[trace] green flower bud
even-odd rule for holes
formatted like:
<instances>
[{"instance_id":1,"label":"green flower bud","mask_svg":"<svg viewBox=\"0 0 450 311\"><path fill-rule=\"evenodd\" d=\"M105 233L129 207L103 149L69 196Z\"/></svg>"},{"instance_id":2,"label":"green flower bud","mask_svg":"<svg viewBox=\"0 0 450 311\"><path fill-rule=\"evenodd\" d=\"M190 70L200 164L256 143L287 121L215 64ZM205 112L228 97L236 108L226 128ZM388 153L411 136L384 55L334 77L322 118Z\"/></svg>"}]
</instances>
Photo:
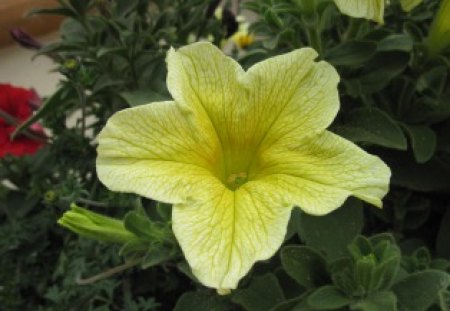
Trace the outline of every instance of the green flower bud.
<instances>
[{"instance_id":1,"label":"green flower bud","mask_svg":"<svg viewBox=\"0 0 450 311\"><path fill-rule=\"evenodd\" d=\"M96 213L80 207L72 203L70 210L64 213L62 217L58 220L58 224L84 237L106 242L118 243L123 244L133 240L139 239L133 234L125 229L122 221Z\"/></svg>"},{"instance_id":2,"label":"green flower bud","mask_svg":"<svg viewBox=\"0 0 450 311\"><path fill-rule=\"evenodd\" d=\"M43 197L44 203L49 204L53 203L57 200L58 196L56 192L51 190L50 190L46 192L45 193Z\"/></svg>"},{"instance_id":3,"label":"green flower bud","mask_svg":"<svg viewBox=\"0 0 450 311\"><path fill-rule=\"evenodd\" d=\"M65 60L63 65L65 70L73 71L77 69L79 65L79 62L75 59L71 58L73 59L69 59Z\"/></svg>"}]
</instances>

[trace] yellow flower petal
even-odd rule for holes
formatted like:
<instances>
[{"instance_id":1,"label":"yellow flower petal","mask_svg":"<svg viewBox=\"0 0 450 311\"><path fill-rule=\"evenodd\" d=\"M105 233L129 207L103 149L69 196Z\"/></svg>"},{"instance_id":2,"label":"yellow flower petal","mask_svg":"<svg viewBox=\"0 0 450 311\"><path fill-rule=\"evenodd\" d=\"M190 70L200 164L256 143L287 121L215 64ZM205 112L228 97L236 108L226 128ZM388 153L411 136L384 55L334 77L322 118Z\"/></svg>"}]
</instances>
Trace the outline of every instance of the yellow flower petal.
<instances>
[{"instance_id":1,"label":"yellow flower petal","mask_svg":"<svg viewBox=\"0 0 450 311\"><path fill-rule=\"evenodd\" d=\"M240 65L230 58L224 55L222 51L208 42L199 42L176 50L170 50L167 57L168 71L167 83L169 91L177 103L184 109L190 112L202 126L204 130L213 132L219 142L224 161L221 165L221 179L226 180L230 171L242 169L252 152L250 148L244 148L249 146L249 137L252 133L247 132L245 123L241 122L242 116L246 116L249 112L249 107L245 90L239 80L243 78L244 72ZM235 154L238 149L239 155Z\"/></svg>"},{"instance_id":2,"label":"yellow flower petal","mask_svg":"<svg viewBox=\"0 0 450 311\"><path fill-rule=\"evenodd\" d=\"M184 202L188 196L193 195L212 179L218 157L216 140L207 132L199 130L190 121L190 116L181 111L174 102L159 102L124 110L117 113L111 117L98 137L99 144L97 162L97 171L99 179L111 190L123 192L133 192L149 198L171 203Z\"/></svg>"},{"instance_id":3,"label":"yellow flower petal","mask_svg":"<svg viewBox=\"0 0 450 311\"><path fill-rule=\"evenodd\" d=\"M256 179L278 187L272 191L285 192L286 200L298 206L307 213L315 215L324 215L339 207L348 196L352 195L378 207L382 206L381 198L387 193L389 181L391 174L390 169L377 157L369 154L351 142L328 131L324 131L318 135L296 140L292 137L282 139L261 155ZM296 148L292 140L296 142Z\"/></svg>"},{"instance_id":4,"label":"yellow flower petal","mask_svg":"<svg viewBox=\"0 0 450 311\"><path fill-rule=\"evenodd\" d=\"M273 143L284 137L293 135L297 138L313 135L327 128L334 119L339 109L339 98L337 88L339 77L335 69L326 62L313 62L318 55L313 49L303 48L286 54L271 58L256 64L248 70L249 95L253 113L248 113L246 121L247 124L254 124L255 129L247 129L256 132L259 152Z\"/></svg>"},{"instance_id":5,"label":"yellow flower petal","mask_svg":"<svg viewBox=\"0 0 450 311\"><path fill-rule=\"evenodd\" d=\"M442 0L438 10L432 22L431 26L429 30L428 37L425 41L431 53L434 54L439 53L445 50L450 44L450 0Z\"/></svg>"},{"instance_id":6,"label":"yellow flower petal","mask_svg":"<svg viewBox=\"0 0 450 311\"><path fill-rule=\"evenodd\" d=\"M219 183L208 188L208 193L184 204L175 205L172 213L173 230L181 246L185 256L194 274L204 285L215 288L222 292L226 292L237 287L238 281L245 276L256 261L270 258L277 251L284 239L291 210L284 202L282 197L272 191L271 185L254 182L249 182L233 192Z\"/></svg>"},{"instance_id":7,"label":"yellow flower petal","mask_svg":"<svg viewBox=\"0 0 450 311\"><path fill-rule=\"evenodd\" d=\"M213 45L205 42L185 46L177 51L171 50L167 56L168 70L168 86L172 95L184 108L194 112L206 129L208 123L216 134L221 146L224 160L221 179L226 181L229 176L244 171L248 171L255 154L259 149L295 129L298 135L310 135L323 130L333 121L339 108L337 85L339 78L334 68L325 62L313 62L318 53L308 47L266 60L255 65L246 72L234 61Z\"/></svg>"},{"instance_id":8,"label":"yellow flower petal","mask_svg":"<svg viewBox=\"0 0 450 311\"><path fill-rule=\"evenodd\" d=\"M385 0L334 0L341 13L357 18L364 18L373 20L381 24L384 22L383 19L384 14Z\"/></svg>"},{"instance_id":9,"label":"yellow flower petal","mask_svg":"<svg viewBox=\"0 0 450 311\"><path fill-rule=\"evenodd\" d=\"M401 5L403 10L407 12L411 11L412 10L421 3L422 3L423 0L400 0Z\"/></svg>"}]
</instances>

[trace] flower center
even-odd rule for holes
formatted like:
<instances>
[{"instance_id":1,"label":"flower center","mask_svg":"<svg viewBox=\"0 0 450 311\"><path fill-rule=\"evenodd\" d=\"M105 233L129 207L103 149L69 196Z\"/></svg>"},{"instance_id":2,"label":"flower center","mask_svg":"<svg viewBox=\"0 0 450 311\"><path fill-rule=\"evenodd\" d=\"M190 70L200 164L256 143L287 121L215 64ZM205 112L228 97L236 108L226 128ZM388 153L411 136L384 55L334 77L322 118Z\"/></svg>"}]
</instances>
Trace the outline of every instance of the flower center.
<instances>
[{"instance_id":1,"label":"flower center","mask_svg":"<svg viewBox=\"0 0 450 311\"><path fill-rule=\"evenodd\" d=\"M234 190L238 188L247 181L248 177L247 173L245 172L241 172L237 173L231 173L227 179L227 184L230 189Z\"/></svg>"}]
</instances>

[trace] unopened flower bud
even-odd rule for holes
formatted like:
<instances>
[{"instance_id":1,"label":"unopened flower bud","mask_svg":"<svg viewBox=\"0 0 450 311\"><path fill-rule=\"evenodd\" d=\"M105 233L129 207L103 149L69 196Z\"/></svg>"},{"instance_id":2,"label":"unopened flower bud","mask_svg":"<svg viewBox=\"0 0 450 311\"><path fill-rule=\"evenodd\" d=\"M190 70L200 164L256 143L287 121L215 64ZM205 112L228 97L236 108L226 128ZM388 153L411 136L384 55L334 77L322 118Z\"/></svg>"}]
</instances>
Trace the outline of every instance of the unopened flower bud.
<instances>
[{"instance_id":1,"label":"unopened flower bud","mask_svg":"<svg viewBox=\"0 0 450 311\"><path fill-rule=\"evenodd\" d=\"M79 62L75 59L71 58L66 60L63 65L65 69L70 70L68 71L73 71L78 68L79 64Z\"/></svg>"},{"instance_id":2,"label":"unopened flower bud","mask_svg":"<svg viewBox=\"0 0 450 311\"><path fill-rule=\"evenodd\" d=\"M35 50L40 50L43 46L43 44L38 41L31 36L22 29L20 28L13 28L9 30L9 32L13 40L20 45L25 48Z\"/></svg>"},{"instance_id":3,"label":"unopened flower bud","mask_svg":"<svg viewBox=\"0 0 450 311\"><path fill-rule=\"evenodd\" d=\"M45 191L44 198L44 202L48 204L52 203L56 201L58 197L57 193L54 191L50 190L46 192Z\"/></svg>"},{"instance_id":4,"label":"unopened flower bud","mask_svg":"<svg viewBox=\"0 0 450 311\"><path fill-rule=\"evenodd\" d=\"M123 244L138 239L135 235L125 229L123 221L102 215L77 206L78 205L72 204L70 210L64 213L62 217L58 220L58 224L84 237L106 242L118 243Z\"/></svg>"}]
</instances>

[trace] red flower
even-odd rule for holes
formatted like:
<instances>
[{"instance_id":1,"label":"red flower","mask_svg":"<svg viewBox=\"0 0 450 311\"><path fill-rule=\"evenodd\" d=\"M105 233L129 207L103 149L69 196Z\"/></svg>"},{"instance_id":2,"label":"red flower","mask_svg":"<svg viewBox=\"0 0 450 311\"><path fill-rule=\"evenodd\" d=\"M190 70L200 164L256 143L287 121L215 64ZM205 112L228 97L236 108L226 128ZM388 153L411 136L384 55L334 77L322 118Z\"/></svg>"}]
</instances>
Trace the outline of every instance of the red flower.
<instances>
[{"instance_id":1,"label":"red flower","mask_svg":"<svg viewBox=\"0 0 450 311\"><path fill-rule=\"evenodd\" d=\"M31 105L36 102L37 96L36 91L27 89L14 87L7 84L0 84L0 158L1 158L8 154L19 156L26 154L34 154L38 149L44 145L44 141L37 139L32 139L24 135L20 135L13 140L11 140L10 136L14 131L16 126L26 120L32 113ZM31 127L33 132L41 136L45 137L42 127L36 124ZM9 118L4 117L5 113Z\"/></svg>"}]
</instances>

